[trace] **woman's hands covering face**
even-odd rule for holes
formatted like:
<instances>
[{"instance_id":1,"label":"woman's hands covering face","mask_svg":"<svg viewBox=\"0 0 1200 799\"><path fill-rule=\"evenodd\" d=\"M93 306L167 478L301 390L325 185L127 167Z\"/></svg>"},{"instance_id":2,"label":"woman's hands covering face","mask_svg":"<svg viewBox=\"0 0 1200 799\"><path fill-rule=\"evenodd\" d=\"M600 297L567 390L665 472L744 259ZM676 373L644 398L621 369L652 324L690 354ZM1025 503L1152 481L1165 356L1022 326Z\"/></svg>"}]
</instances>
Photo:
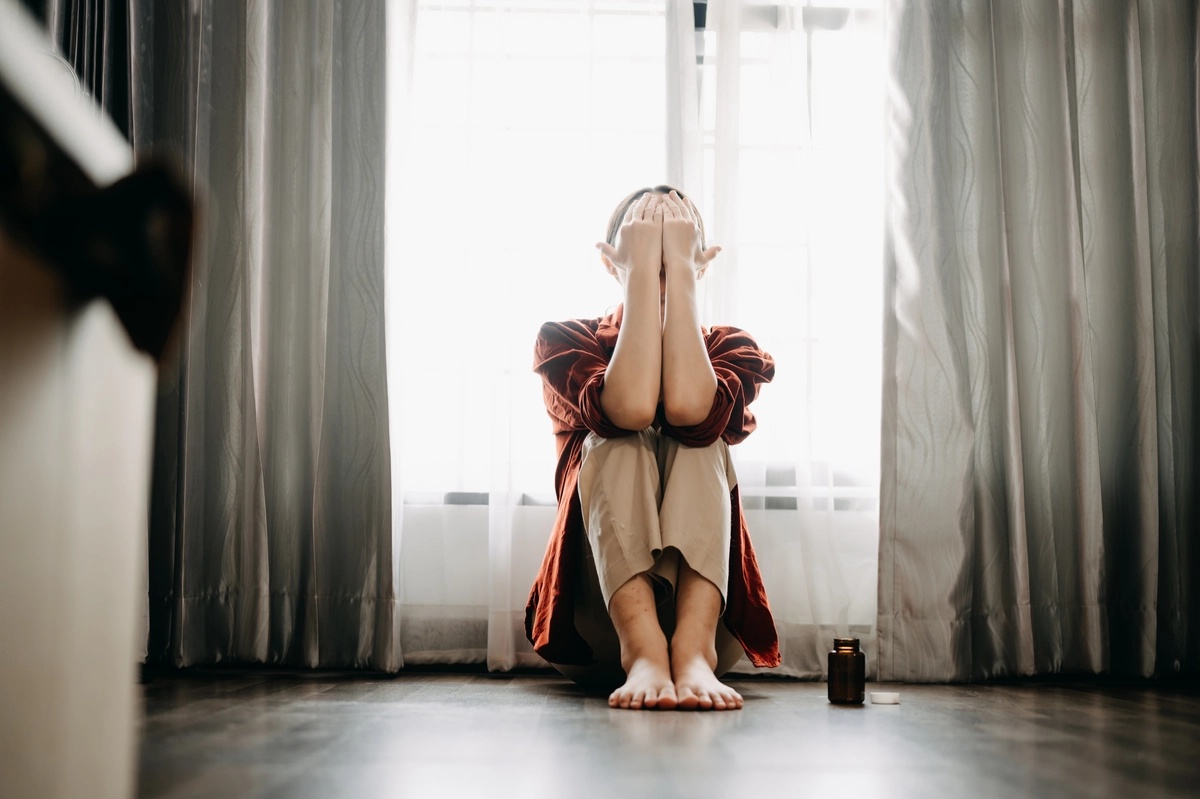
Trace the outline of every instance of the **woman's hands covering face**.
<instances>
[{"instance_id":1,"label":"woman's hands covering face","mask_svg":"<svg viewBox=\"0 0 1200 799\"><path fill-rule=\"evenodd\" d=\"M690 200L684 200L673 189L669 194L663 196L663 220L662 243L663 260L665 265L686 264L699 272L720 251L720 247L713 247L703 251L699 220L699 213Z\"/></svg>"},{"instance_id":2,"label":"woman's hands covering face","mask_svg":"<svg viewBox=\"0 0 1200 799\"><path fill-rule=\"evenodd\" d=\"M663 207L659 195L647 191L627 211L617 234L615 248L606 242L600 242L595 245L611 260L616 275L623 284L632 270L650 270L656 273L660 270L662 262L662 219Z\"/></svg>"},{"instance_id":3,"label":"woman's hands covering face","mask_svg":"<svg viewBox=\"0 0 1200 799\"><path fill-rule=\"evenodd\" d=\"M688 264L699 273L720 250L719 246L702 250L698 211L690 200L684 200L673 189L667 196L648 192L643 195L628 209L617 235L617 247L613 247L606 242L595 244L612 262L617 277L624 283L631 270L651 270L658 272L665 266L676 264Z\"/></svg>"}]
</instances>

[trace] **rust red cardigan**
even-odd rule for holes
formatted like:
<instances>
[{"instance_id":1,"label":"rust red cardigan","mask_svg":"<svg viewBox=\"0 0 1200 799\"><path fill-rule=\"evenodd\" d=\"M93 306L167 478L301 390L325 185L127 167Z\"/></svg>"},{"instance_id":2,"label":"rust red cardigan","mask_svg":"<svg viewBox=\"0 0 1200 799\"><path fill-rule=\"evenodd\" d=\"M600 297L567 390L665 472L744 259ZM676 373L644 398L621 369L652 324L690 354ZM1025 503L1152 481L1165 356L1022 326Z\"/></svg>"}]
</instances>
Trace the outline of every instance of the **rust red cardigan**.
<instances>
[{"instance_id":1,"label":"rust red cardigan","mask_svg":"<svg viewBox=\"0 0 1200 799\"><path fill-rule=\"evenodd\" d=\"M539 655L552 663L586 665L592 661L592 652L574 627L574 605L585 537L577 484L583 441L590 430L607 439L633 433L615 426L601 410L600 395L604 375L615 347L624 307L603 318L550 322L542 326L535 346L534 369L542 378L545 404L553 423L558 455L556 474L557 515L539 573L528 598L525 620L526 635ZM698 425L677 428L667 423L660 404L656 421L661 431L688 446L707 446L722 438L731 445L742 441L756 428L756 420L747 407L762 385L774 377L774 360L745 332L735 327L719 326L702 331L719 385L709 416ZM732 516L729 579L724 622L756 667L772 667L781 664L777 635L743 513L737 486L731 490Z\"/></svg>"}]
</instances>

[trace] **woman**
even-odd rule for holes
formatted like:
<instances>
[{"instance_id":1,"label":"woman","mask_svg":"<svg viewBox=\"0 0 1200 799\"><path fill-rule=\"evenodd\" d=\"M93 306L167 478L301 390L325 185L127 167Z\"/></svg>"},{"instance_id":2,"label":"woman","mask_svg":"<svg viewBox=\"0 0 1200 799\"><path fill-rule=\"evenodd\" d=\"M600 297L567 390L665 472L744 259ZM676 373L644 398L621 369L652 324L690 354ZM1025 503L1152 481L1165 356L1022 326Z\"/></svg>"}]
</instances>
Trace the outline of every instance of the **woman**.
<instances>
[{"instance_id":1,"label":"woman","mask_svg":"<svg viewBox=\"0 0 1200 799\"><path fill-rule=\"evenodd\" d=\"M620 684L609 696L610 707L739 710L743 697L718 679L745 653L756 667L779 665L777 636L744 520L729 448L753 432L755 421L747 407L774 372L774 362L745 332L733 327L700 327L695 288L721 247L704 248L703 222L693 203L669 185L632 192L613 213L606 242L597 244L604 266L623 288L624 302L608 317L543 324L536 343L534 370L543 377L545 405L554 424L559 459L556 474L558 517L526 610L526 632L536 651L563 673L583 684Z\"/></svg>"}]
</instances>

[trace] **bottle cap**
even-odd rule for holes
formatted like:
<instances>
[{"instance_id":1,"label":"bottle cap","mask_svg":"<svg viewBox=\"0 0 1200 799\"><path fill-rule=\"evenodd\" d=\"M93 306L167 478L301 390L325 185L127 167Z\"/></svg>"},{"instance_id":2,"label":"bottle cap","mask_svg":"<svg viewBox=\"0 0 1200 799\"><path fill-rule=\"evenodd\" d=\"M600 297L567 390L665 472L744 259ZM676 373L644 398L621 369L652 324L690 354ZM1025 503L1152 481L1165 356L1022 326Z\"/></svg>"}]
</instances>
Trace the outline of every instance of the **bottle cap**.
<instances>
[{"instance_id":1,"label":"bottle cap","mask_svg":"<svg viewBox=\"0 0 1200 799\"><path fill-rule=\"evenodd\" d=\"M873 704L899 704L899 692L870 692L870 699Z\"/></svg>"}]
</instances>

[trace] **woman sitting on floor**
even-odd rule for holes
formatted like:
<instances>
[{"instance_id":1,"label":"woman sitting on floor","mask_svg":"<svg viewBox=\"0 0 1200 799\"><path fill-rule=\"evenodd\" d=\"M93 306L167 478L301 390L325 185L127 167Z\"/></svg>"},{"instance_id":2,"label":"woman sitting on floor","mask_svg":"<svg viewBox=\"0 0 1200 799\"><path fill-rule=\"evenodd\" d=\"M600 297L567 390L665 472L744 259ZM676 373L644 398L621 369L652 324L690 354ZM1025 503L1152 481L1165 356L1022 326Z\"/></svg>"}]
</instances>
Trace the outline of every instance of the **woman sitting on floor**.
<instances>
[{"instance_id":1,"label":"woman sitting on floor","mask_svg":"<svg viewBox=\"0 0 1200 799\"><path fill-rule=\"evenodd\" d=\"M691 201L668 185L632 192L612 214L606 243L597 243L605 269L622 285L625 301L606 317L545 323L536 341L534 370L543 378L545 403L556 434L558 516L526 610L526 634L537 652L567 676L584 685L620 685L609 695L610 706L624 708L740 709L743 697L718 680L744 653L756 667L772 667L780 663L777 636L744 518L729 448L753 432L756 421L747 407L774 372L774 362L745 331L723 325L704 330L698 319L696 287L721 247L704 248L703 221Z\"/></svg>"}]
</instances>

